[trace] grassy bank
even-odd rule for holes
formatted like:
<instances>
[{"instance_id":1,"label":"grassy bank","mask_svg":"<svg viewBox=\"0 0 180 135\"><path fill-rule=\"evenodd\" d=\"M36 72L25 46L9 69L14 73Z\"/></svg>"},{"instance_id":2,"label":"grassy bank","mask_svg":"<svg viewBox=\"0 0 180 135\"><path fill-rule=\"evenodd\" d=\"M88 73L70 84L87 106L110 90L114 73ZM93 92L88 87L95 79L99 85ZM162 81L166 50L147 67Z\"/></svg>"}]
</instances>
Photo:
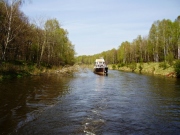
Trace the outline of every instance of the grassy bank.
<instances>
[{"instance_id":1,"label":"grassy bank","mask_svg":"<svg viewBox=\"0 0 180 135\"><path fill-rule=\"evenodd\" d=\"M10 79L15 78L20 78L26 76L40 75L51 74L68 75L69 75L73 72L79 69L78 68L76 65L72 66L58 66L60 67L54 66L46 66L42 65L38 67L37 66L36 64L32 63L25 63L21 61L14 61L12 62L4 62L0 64L0 80Z\"/></svg>"},{"instance_id":2,"label":"grassy bank","mask_svg":"<svg viewBox=\"0 0 180 135\"><path fill-rule=\"evenodd\" d=\"M118 65L109 65L109 69L111 69L125 71L140 73L150 74L159 75L165 76L168 77L176 77L176 73L174 67L175 66L170 66L169 64L162 62L164 63L134 63L127 65L120 66Z\"/></svg>"}]
</instances>

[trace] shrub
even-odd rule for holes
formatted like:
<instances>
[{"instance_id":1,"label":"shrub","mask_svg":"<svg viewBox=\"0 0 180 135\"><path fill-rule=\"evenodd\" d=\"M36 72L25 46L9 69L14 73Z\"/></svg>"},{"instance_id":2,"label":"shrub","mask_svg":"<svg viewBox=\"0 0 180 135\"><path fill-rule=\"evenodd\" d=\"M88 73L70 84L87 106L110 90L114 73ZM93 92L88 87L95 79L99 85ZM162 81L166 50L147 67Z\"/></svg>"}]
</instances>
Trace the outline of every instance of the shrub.
<instances>
[{"instance_id":1,"label":"shrub","mask_svg":"<svg viewBox=\"0 0 180 135\"><path fill-rule=\"evenodd\" d=\"M141 72L143 68L143 65L141 63L139 66L139 72Z\"/></svg>"},{"instance_id":2,"label":"shrub","mask_svg":"<svg viewBox=\"0 0 180 135\"><path fill-rule=\"evenodd\" d=\"M152 67L152 71L153 75L156 69L154 68L156 67Z\"/></svg>"},{"instance_id":3,"label":"shrub","mask_svg":"<svg viewBox=\"0 0 180 135\"><path fill-rule=\"evenodd\" d=\"M114 70L116 69L116 65L114 63L112 66L113 71Z\"/></svg>"},{"instance_id":4,"label":"shrub","mask_svg":"<svg viewBox=\"0 0 180 135\"><path fill-rule=\"evenodd\" d=\"M28 66L28 71L33 72L31 71L35 70L35 66L31 65Z\"/></svg>"},{"instance_id":5,"label":"shrub","mask_svg":"<svg viewBox=\"0 0 180 135\"><path fill-rule=\"evenodd\" d=\"M120 63L116 66L118 66L118 70L121 66L121 64Z\"/></svg>"},{"instance_id":6,"label":"shrub","mask_svg":"<svg viewBox=\"0 0 180 135\"><path fill-rule=\"evenodd\" d=\"M118 69L121 67L125 66L125 64L124 63L120 63L117 65Z\"/></svg>"},{"instance_id":7,"label":"shrub","mask_svg":"<svg viewBox=\"0 0 180 135\"><path fill-rule=\"evenodd\" d=\"M180 60L177 60L174 65L174 69L176 73L176 75L179 79L180 77Z\"/></svg>"},{"instance_id":8,"label":"shrub","mask_svg":"<svg viewBox=\"0 0 180 135\"><path fill-rule=\"evenodd\" d=\"M125 63L121 63L121 67L125 66Z\"/></svg>"},{"instance_id":9,"label":"shrub","mask_svg":"<svg viewBox=\"0 0 180 135\"><path fill-rule=\"evenodd\" d=\"M173 62L174 58L173 53L170 53L168 54L166 59L170 66L174 65L173 64Z\"/></svg>"},{"instance_id":10,"label":"shrub","mask_svg":"<svg viewBox=\"0 0 180 135\"><path fill-rule=\"evenodd\" d=\"M159 65L160 68L163 68L164 71L167 67L167 63L165 62L161 62Z\"/></svg>"},{"instance_id":11,"label":"shrub","mask_svg":"<svg viewBox=\"0 0 180 135\"><path fill-rule=\"evenodd\" d=\"M138 65L134 62L129 65L129 66L132 71L133 73L136 68L136 65Z\"/></svg>"}]
</instances>

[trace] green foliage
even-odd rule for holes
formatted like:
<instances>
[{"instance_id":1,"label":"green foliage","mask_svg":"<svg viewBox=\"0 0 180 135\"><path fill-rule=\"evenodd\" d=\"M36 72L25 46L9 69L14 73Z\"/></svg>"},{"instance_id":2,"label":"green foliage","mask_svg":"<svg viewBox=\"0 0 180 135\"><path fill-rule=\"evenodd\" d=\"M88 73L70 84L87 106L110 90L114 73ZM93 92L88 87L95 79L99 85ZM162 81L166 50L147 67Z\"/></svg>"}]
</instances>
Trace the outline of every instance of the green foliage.
<instances>
[{"instance_id":1,"label":"green foliage","mask_svg":"<svg viewBox=\"0 0 180 135\"><path fill-rule=\"evenodd\" d=\"M118 63L118 65L117 66L119 70L120 67L124 67L126 65L123 63Z\"/></svg>"},{"instance_id":2,"label":"green foliage","mask_svg":"<svg viewBox=\"0 0 180 135\"><path fill-rule=\"evenodd\" d=\"M29 76L30 74L28 72L24 71L7 71L5 72L6 71L0 73L1 75L0 76L0 80L10 79L15 78L22 78L24 76Z\"/></svg>"},{"instance_id":3,"label":"green foliage","mask_svg":"<svg viewBox=\"0 0 180 135\"><path fill-rule=\"evenodd\" d=\"M112 66L113 71L114 70L116 69L116 65L114 63Z\"/></svg>"},{"instance_id":4,"label":"green foliage","mask_svg":"<svg viewBox=\"0 0 180 135\"><path fill-rule=\"evenodd\" d=\"M180 78L180 60L177 60L174 65L174 67L176 74L177 77Z\"/></svg>"},{"instance_id":5,"label":"green foliage","mask_svg":"<svg viewBox=\"0 0 180 135\"><path fill-rule=\"evenodd\" d=\"M174 58L173 53L171 53L167 55L166 59L169 65L172 66L173 64Z\"/></svg>"},{"instance_id":6,"label":"green foliage","mask_svg":"<svg viewBox=\"0 0 180 135\"><path fill-rule=\"evenodd\" d=\"M11 5L6 5L3 0L0 4L0 31L1 29L0 36L0 60L3 61L11 63L2 63L0 69L1 73L3 72L14 73L22 71L26 71L30 72L35 70L35 65L31 64L26 65L23 63L36 63L40 70L45 70L41 67L42 62L46 68L51 68L52 66L73 65L75 62L75 51L74 46L69 39L67 30L63 29L57 19L50 19L40 22L43 20L38 20L34 25L27 21L30 20L24 16L24 15L20 9L19 1L15 1L11 4L15 4L12 10L9 10ZM106 51L90 56L83 55L76 58L76 63L90 64L94 63L95 59L100 57L104 57L106 64L113 64L115 70L117 64L118 69L121 65L117 63L131 63L130 66L133 72L136 68L136 64L133 62L152 62L167 61L171 65L173 64L173 60L178 58L177 48L178 48L180 33L180 25L179 16L174 22L168 19L158 20L153 23L149 31L149 35L146 37L139 36L131 42L126 41L121 43L118 49L113 49ZM163 69L167 68L167 63L161 63L160 65ZM143 67L141 65L137 68L141 71ZM12 13L12 17L8 15ZM22 75L18 74L17 76L19 77ZM11 20L11 23L7 22ZM7 43L7 39L9 39Z\"/></svg>"},{"instance_id":7,"label":"green foliage","mask_svg":"<svg viewBox=\"0 0 180 135\"><path fill-rule=\"evenodd\" d=\"M156 69L154 66L152 69L153 73Z\"/></svg>"},{"instance_id":8,"label":"green foliage","mask_svg":"<svg viewBox=\"0 0 180 135\"><path fill-rule=\"evenodd\" d=\"M166 62L161 62L159 65L160 68L163 68L164 71L168 66Z\"/></svg>"},{"instance_id":9,"label":"green foliage","mask_svg":"<svg viewBox=\"0 0 180 135\"><path fill-rule=\"evenodd\" d=\"M141 72L143 68L143 64L141 62L138 67L139 67L139 71L141 74Z\"/></svg>"},{"instance_id":10,"label":"green foliage","mask_svg":"<svg viewBox=\"0 0 180 135\"><path fill-rule=\"evenodd\" d=\"M17 78L21 78L22 76L23 75L19 74L18 73Z\"/></svg>"},{"instance_id":11,"label":"green foliage","mask_svg":"<svg viewBox=\"0 0 180 135\"><path fill-rule=\"evenodd\" d=\"M118 49L114 49L90 56L79 56L77 59L78 63L82 63L86 64L89 63L93 64L95 59L103 56L107 64L129 63L136 62L158 62L167 61L169 65L172 65L174 60L178 58L177 48L178 48L180 33L180 21L176 21L180 19L178 19L173 22L171 20L167 19L162 19L164 20L158 20L153 23L149 31L149 35L147 37L143 37L140 35L135 39L131 42L126 41L121 43ZM141 66L140 69L141 71Z\"/></svg>"},{"instance_id":12,"label":"green foliage","mask_svg":"<svg viewBox=\"0 0 180 135\"><path fill-rule=\"evenodd\" d=\"M26 62L20 61L12 61L10 62L2 62L0 66L0 80L15 78L20 78L24 76L29 76L30 74L30 72L27 66L29 64L24 63Z\"/></svg>"},{"instance_id":13,"label":"green foliage","mask_svg":"<svg viewBox=\"0 0 180 135\"><path fill-rule=\"evenodd\" d=\"M133 62L129 65L129 67L132 71L133 73L135 69L136 71L137 63Z\"/></svg>"},{"instance_id":14,"label":"green foliage","mask_svg":"<svg viewBox=\"0 0 180 135\"><path fill-rule=\"evenodd\" d=\"M4 62L14 61L13 65L19 65L22 69L23 63L20 62L25 60L25 63L30 63L28 62L37 63L37 67L41 67L41 63L46 63L46 65L59 66L68 64L69 65L73 65L75 61L75 51L74 47L68 37L68 33L66 29L61 28L60 23L55 19L50 19L42 21L43 20L36 20L35 25L28 22L28 18L24 16L24 13L20 10L20 6L19 1L16 0L11 3L13 5L6 4L6 1L0 2L0 31L1 29L0 36L0 61L6 61ZM29 70L33 70L33 66L29 66ZM10 5L12 9L10 11ZM11 16L7 15L11 13Z\"/></svg>"},{"instance_id":15,"label":"green foliage","mask_svg":"<svg viewBox=\"0 0 180 135\"><path fill-rule=\"evenodd\" d=\"M35 66L31 65L28 65L28 71L31 72L34 70L35 70Z\"/></svg>"},{"instance_id":16,"label":"green foliage","mask_svg":"<svg viewBox=\"0 0 180 135\"><path fill-rule=\"evenodd\" d=\"M121 65L119 62L117 66L118 68L118 70L121 66Z\"/></svg>"}]
</instances>

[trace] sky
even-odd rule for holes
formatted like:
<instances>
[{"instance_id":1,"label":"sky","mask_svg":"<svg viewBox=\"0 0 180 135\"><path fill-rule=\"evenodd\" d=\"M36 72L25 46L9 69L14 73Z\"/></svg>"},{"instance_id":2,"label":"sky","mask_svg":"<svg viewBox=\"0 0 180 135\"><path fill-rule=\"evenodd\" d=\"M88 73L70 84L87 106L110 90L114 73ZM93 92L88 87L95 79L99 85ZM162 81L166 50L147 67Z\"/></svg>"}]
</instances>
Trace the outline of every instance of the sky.
<instances>
[{"instance_id":1,"label":"sky","mask_svg":"<svg viewBox=\"0 0 180 135\"><path fill-rule=\"evenodd\" d=\"M30 2L24 4L21 9L24 13L31 21L35 20L39 18L52 19L57 19L62 27L68 31L68 35L69 39L75 47L75 49L77 56L82 55L91 55L96 54L113 49L113 48L117 49L121 44L123 42L127 41L131 42L135 39L140 35L144 37L148 36L149 31L153 23L158 20L169 19L173 22L180 14L180 0L117 0L30 0Z\"/></svg>"}]
</instances>

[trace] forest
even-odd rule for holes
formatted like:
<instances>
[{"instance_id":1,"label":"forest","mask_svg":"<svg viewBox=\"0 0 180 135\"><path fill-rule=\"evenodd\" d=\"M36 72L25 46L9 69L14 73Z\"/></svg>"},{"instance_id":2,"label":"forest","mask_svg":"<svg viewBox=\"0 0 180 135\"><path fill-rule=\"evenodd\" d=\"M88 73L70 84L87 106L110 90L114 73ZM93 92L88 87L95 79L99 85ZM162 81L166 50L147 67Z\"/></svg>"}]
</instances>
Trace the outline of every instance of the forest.
<instances>
[{"instance_id":1,"label":"forest","mask_svg":"<svg viewBox=\"0 0 180 135\"><path fill-rule=\"evenodd\" d=\"M118 48L118 49L113 48L113 49L107 51L101 52L101 53L89 56L84 55L82 56L78 56L76 60L77 60L78 63L89 64L90 64L94 63L95 59L103 56L108 65L109 64L119 64L121 65L133 63L148 62L166 62L171 64L174 60L180 59L180 16L179 16L172 23L172 21L168 19L158 20L153 23L151 27L147 36L144 36L138 35L136 39L135 38L132 42L126 41L122 42Z\"/></svg>"},{"instance_id":2,"label":"forest","mask_svg":"<svg viewBox=\"0 0 180 135\"><path fill-rule=\"evenodd\" d=\"M29 63L34 64L38 67L42 65L47 66L54 66L73 65L75 61L75 51L74 46L71 42L68 37L68 31L62 28L60 24L57 19L53 18L54 19L48 19L46 20L43 18L36 19L33 23L29 19L20 9L23 5L25 1L21 0L10 0L12 1L5 0L1 0L0 3L0 63L1 69L6 63L11 62Z\"/></svg>"},{"instance_id":3,"label":"forest","mask_svg":"<svg viewBox=\"0 0 180 135\"><path fill-rule=\"evenodd\" d=\"M132 42L128 41L122 42L117 49L113 48L113 49L89 56L86 55L75 57L75 51L74 46L71 42L68 37L68 31L62 28L61 25L56 18L50 19L46 19L40 16L37 20L32 21L20 10L25 2L24 0L1 0L0 3L0 74L11 71L15 72L21 70L26 70L19 67L15 67L11 65L27 65L30 71L33 65L40 69L41 66L48 67L69 65L73 65L75 63L90 64L94 63L95 59L103 56L107 64L117 64L121 65L133 63L148 62L167 62L171 65L174 60L180 59L180 15L173 21L168 19L158 20L153 23L151 27L147 36L143 36L139 35Z\"/></svg>"}]
</instances>

